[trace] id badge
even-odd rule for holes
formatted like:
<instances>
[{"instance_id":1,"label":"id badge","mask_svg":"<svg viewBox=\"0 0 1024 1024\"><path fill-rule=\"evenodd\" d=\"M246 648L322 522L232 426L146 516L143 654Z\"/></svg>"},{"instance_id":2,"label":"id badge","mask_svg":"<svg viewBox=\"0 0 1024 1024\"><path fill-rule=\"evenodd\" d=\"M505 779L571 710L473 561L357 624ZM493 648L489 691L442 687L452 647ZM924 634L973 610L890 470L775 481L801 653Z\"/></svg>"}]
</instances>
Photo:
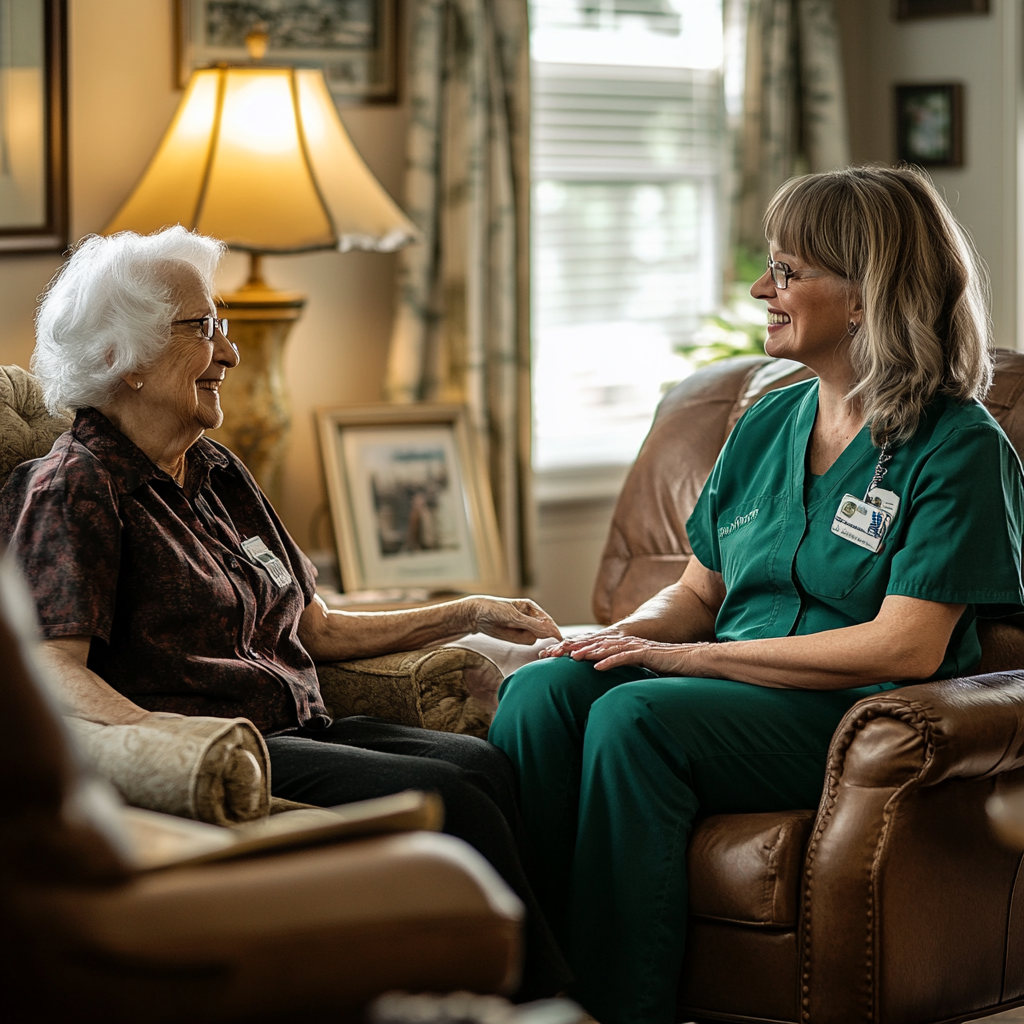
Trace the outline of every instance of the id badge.
<instances>
[{"instance_id":1,"label":"id badge","mask_svg":"<svg viewBox=\"0 0 1024 1024\"><path fill-rule=\"evenodd\" d=\"M265 569L275 584L280 588L286 587L293 582L290 574L280 559L269 550L261 537L255 536L242 541L241 546L250 560Z\"/></svg>"},{"instance_id":2,"label":"id badge","mask_svg":"<svg viewBox=\"0 0 1024 1024\"><path fill-rule=\"evenodd\" d=\"M900 497L893 492L873 485L869 490L865 500L868 503L880 508L890 516L890 520L895 520L900 504Z\"/></svg>"},{"instance_id":3,"label":"id badge","mask_svg":"<svg viewBox=\"0 0 1024 1024\"><path fill-rule=\"evenodd\" d=\"M893 516L883 508L857 498L847 492L843 497L835 514L831 528L832 533L844 539L873 552L877 552L881 546Z\"/></svg>"}]
</instances>

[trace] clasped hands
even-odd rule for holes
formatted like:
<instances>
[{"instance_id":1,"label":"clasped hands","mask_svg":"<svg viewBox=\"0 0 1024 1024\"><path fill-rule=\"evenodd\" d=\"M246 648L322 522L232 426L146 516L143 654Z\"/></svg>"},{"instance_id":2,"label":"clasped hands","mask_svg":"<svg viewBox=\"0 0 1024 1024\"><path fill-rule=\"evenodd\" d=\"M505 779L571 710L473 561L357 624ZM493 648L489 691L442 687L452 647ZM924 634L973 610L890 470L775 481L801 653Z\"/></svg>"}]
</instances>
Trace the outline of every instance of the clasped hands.
<instances>
[{"instance_id":1,"label":"clasped hands","mask_svg":"<svg viewBox=\"0 0 1024 1024\"><path fill-rule=\"evenodd\" d=\"M566 639L540 652L539 658L570 657L578 661L594 661L596 670L606 670L626 665L637 665L664 675L680 676L701 675L699 662L702 655L710 645L706 643L666 643L625 634L615 627L609 627L600 631Z\"/></svg>"}]
</instances>

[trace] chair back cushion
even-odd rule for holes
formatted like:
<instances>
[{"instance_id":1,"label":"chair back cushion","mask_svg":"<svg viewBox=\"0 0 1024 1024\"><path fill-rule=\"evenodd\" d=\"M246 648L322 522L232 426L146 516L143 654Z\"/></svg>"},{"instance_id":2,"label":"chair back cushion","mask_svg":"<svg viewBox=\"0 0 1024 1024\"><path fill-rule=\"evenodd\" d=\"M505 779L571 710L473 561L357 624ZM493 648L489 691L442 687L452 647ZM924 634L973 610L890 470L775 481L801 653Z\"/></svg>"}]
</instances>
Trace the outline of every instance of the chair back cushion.
<instances>
[{"instance_id":1,"label":"chair back cushion","mask_svg":"<svg viewBox=\"0 0 1024 1024\"><path fill-rule=\"evenodd\" d=\"M593 609L598 622L609 623L623 617L680 576L692 554L685 526L727 437L742 413L767 392L813 376L805 366L787 360L749 357L722 361L701 369L671 390L660 403L654 422L619 496L594 588ZM1024 456L1024 354L998 349L994 381L984 402L1005 431L1020 456ZM1024 631L1015 619L980 623L984 671L996 671L1024 666Z\"/></svg>"},{"instance_id":2,"label":"chair back cushion","mask_svg":"<svg viewBox=\"0 0 1024 1024\"><path fill-rule=\"evenodd\" d=\"M0 488L14 469L21 462L47 454L57 438L70 427L73 418L68 412L53 416L44 405L41 385L36 377L17 365L0 366Z\"/></svg>"}]
</instances>

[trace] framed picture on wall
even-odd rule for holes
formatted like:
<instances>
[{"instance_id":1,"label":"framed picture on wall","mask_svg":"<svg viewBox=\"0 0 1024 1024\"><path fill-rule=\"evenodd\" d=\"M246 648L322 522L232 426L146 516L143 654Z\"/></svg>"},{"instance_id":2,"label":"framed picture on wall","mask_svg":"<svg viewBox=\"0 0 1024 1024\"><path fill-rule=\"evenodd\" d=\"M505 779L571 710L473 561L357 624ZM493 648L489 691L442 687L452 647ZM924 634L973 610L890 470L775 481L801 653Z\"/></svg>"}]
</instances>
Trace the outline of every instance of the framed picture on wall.
<instances>
[{"instance_id":1,"label":"framed picture on wall","mask_svg":"<svg viewBox=\"0 0 1024 1024\"><path fill-rule=\"evenodd\" d=\"M0 253L61 251L66 247L68 230L66 88L66 0L0 0Z\"/></svg>"},{"instance_id":2,"label":"framed picture on wall","mask_svg":"<svg viewBox=\"0 0 1024 1024\"><path fill-rule=\"evenodd\" d=\"M321 68L335 100L341 103L394 102L397 98L397 0L176 0L178 88L183 87L193 69L218 63L247 63L249 58L245 43L246 34L261 22L270 36L265 63Z\"/></svg>"},{"instance_id":3,"label":"framed picture on wall","mask_svg":"<svg viewBox=\"0 0 1024 1024\"><path fill-rule=\"evenodd\" d=\"M897 20L940 17L953 15L976 14L989 14L989 0L895 0L895 12Z\"/></svg>"},{"instance_id":4,"label":"framed picture on wall","mask_svg":"<svg viewBox=\"0 0 1024 1024\"><path fill-rule=\"evenodd\" d=\"M963 167L963 86L958 83L903 85L895 87L897 142L897 159L928 167Z\"/></svg>"},{"instance_id":5,"label":"framed picture on wall","mask_svg":"<svg viewBox=\"0 0 1024 1024\"><path fill-rule=\"evenodd\" d=\"M485 465L472 446L464 409L459 405L419 404L321 409L317 414L322 458L344 590L407 588L464 592L508 592L508 582Z\"/></svg>"}]
</instances>

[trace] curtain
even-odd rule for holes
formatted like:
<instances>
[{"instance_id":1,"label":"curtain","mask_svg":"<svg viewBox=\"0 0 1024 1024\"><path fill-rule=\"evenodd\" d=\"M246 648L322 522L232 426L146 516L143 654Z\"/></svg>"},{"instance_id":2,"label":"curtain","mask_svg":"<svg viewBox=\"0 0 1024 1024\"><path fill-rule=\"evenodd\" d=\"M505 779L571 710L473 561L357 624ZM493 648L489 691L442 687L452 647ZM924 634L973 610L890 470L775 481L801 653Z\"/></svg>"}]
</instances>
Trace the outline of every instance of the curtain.
<instances>
[{"instance_id":1,"label":"curtain","mask_svg":"<svg viewBox=\"0 0 1024 1024\"><path fill-rule=\"evenodd\" d=\"M423 240L400 254L398 306L389 355L386 389L390 401L449 401L467 405L475 438L485 453L511 584L530 583L530 536L529 173L529 84L527 0L410 0L411 48L408 82L411 110L405 189L406 209L421 230Z\"/></svg>"},{"instance_id":2,"label":"curtain","mask_svg":"<svg viewBox=\"0 0 1024 1024\"><path fill-rule=\"evenodd\" d=\"M850 162L841 50L833 0L726 0L727 82L735 83L731 113L737 141L733 235L739 245L757 250L764 249L762 219L769 200L780 184L793 175L842 167Z\"/></svg>"}]
</instances>

